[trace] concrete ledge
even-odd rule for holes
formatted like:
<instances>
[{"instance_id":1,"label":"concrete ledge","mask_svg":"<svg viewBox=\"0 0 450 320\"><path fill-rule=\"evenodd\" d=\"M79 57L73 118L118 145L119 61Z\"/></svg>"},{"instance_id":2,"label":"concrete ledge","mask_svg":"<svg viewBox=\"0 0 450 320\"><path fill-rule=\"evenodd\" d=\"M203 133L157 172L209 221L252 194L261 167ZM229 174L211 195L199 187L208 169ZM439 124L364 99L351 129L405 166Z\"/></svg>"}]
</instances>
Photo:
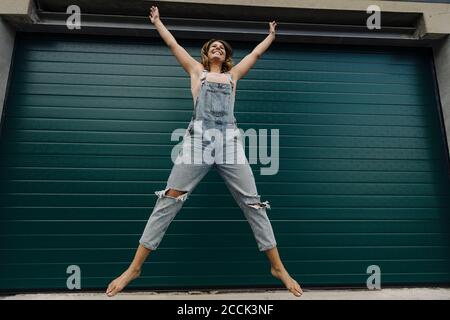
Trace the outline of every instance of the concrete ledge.
<instances>
[{"instance_id":1,"label":"concrete ledge","mask_svg":"<svg viewBox=\"0 0 450 320\"><path fill-rule=\"evenodd\" d=\"M13 52L14 47L15 35L15 30L10 26L0 17L0 40L1 38L0 47L0 107L0 130L3 123L3 117L4 115L3 110L8 89L8 84Z\"/></svg>"},{"instance_id":2,"label":"concrete ledge","mask_svg":"<svg viewBox=\"0 0 450 320\"><path fill-rule=\"evenodd\" d=\"M256 1L252 0L162 0L157 3L162 7L170 5L181 8L191 4L199 4L215 6L221 5L226 6L266 8L267 20L278 19L277 15L273 13L272 8L283 9L298 9L349 12L354 11L365 12L370 5L377 4L384 13L414 13L422 15L423 25L420 31L422 35L432 38L437 38L450 33L450 4L401 1L343 0L260 0ZM87 12L92 13L97 11L97 14L107 14L108 10L118 11L117 15L129 15L134 16L139 15L146 16L142 10L152 5L152 1L131 3L117 0L76 1L62 0L37 0L37 3L42 4L43 10L58 12L64 12L69 4L79 4ZM34 2L30 0L0 0L0 14L18 19L25 18L31 23L37 20L34 14ZM214 15L210 18L215 20ZM91 8L94 12L89 12Z\"/></svg>"},{"instance_id":3,"label":"concrete ledge","mask_svg":"<svg viewBox=\"0 0 450 320\"><path fill-rule=\"evenodd\" d=\"M439 94L441 104L442 108L442 113L445 131L445 135L448 143L450 142L450 36L447 36L445 40L440 41L433 47L433 51L436 73L436 79L438 84Z\"/></svg>"},{"instance_id":4,"label":"concrete ledge","mask_svg":"<svg viewBox=\"0 0 450 320\"><path fill-rule=\"evenodd\" d=\"M387 289L375 290L360 289L350 290L340 290L332 289L328 290L318 289L304 290L304 294L299 298L294 296L286 290L275 290L233 291L226 292L214 291L168 292L163 293L151 292L131 292L125 291L112 298L107 297L103 292L71 293L37 294L21 294L17 295L0 297L0 300L109 300L450 300L450 288L385 288Z\"/></svg>"},{"instance_id":5,"label":"concrete ledge","mask_svg":"<svg viewBox=\"0 0 450 320\"><path fill-rule=\"evenodd\" d=\"M31 0L1 0L0 3L0 14L3 15L28 15L30 8Z\"/></svg>"}]
</instances>

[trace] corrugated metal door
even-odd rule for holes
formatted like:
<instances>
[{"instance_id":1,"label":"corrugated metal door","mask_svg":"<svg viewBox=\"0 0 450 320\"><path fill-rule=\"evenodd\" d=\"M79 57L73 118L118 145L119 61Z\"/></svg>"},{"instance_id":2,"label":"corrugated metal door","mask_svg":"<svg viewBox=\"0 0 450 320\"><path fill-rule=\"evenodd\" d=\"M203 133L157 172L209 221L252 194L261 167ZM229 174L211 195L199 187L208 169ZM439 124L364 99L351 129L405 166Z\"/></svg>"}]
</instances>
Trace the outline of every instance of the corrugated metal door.
<instances>
[{"instance_id":1,"label":"corrugated metal door","mask_svg":"<svg viewBox=\"0 0 450 320\"><path fill-rule=\"evenodd\" d=\"M280 129L280 162L278 175L262 176L259 172L260 164L252 164L260 195L273 206L269 212L282 256L289 271L304 285L365 285L367 266L378 265L382 270L382 285L449 282L449 183L432 79L429 52L415 49L305 45L274 43L245 78L238 82L236 117L242 129ZM140 235L156 200L154 191L163 189L171 167L170 152L175 142L169 139L173 129L186 127L192 112L189 78L160 39L134 39L39 35L18 36L14 73L1 140L0 289L66 288L67 266L78 265L82 273L82 288L104 288L108 282L124 270L132 258ZM265 254L259 252L248 224L217 173L212 170L198 186L170 227L159 249L151 254L142 276L131 287L171 288L233 286L271 286L279 283L270 276ZM234 47L237 62L256 44L236 43ZM198 59L201 42L183 41L183 45Z\"/></svg>"}]
</instances>

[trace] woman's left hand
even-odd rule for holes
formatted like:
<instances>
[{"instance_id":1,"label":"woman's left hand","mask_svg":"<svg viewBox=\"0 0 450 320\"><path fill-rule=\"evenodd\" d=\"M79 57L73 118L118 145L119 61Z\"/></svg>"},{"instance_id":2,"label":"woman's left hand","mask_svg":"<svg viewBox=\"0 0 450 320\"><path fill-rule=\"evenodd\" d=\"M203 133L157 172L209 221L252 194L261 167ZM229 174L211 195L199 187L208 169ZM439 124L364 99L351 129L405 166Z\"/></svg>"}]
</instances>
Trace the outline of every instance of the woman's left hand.
<instances>
[{"instance_id":1,"label":"woman's left hand","mask_svg":"<svg viewBox=\"0 0 450 320\"><path fill-rule=\"evenodd\" d=\"M276 22L274 21L270 22L269 21L270 28L269 33L273 34L272 33L275 35L275 32Z\"/></svg>"}]
</instances>

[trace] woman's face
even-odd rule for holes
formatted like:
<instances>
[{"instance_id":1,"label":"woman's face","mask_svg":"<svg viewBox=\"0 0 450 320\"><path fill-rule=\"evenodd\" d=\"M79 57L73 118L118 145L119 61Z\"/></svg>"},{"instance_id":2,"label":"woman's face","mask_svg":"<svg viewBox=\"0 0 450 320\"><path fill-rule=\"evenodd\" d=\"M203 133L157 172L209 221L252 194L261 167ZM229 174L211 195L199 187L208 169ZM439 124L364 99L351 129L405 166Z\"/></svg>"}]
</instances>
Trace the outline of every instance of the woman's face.
<instances>
[{"instance_id":1,"label":"woman's face","mask_svg":"<svg viewBox=\"0 0 450 320\"><path fill-rule=\"evenodd\" d=\"M220 42L219 41L215 41L210 45L208 53L208 57L209 61L222 62L224 62L226 57L226 53L224 45Z\"/></svg>"}]
</instances>

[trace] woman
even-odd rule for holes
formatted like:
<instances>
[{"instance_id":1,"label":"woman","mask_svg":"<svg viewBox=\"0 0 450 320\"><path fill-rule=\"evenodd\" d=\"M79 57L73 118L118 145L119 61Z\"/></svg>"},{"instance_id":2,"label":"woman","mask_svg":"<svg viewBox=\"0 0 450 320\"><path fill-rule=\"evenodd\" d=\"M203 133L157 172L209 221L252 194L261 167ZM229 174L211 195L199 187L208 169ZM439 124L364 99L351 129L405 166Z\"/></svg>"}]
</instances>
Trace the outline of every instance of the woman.
<instances>
[{"instance_id":1,"label":"woman","mask_svg":"<svg viewBox=\"0 0 450 320\"><path fill-rule=\"evenodd\" d=\"M254 177L244 153L242 145L225 133L225 139L226 155L243 157L244 161L238 164L217 162L183 163L176 162L172 168L165 190L155 192L158 199L140 240L134 259L126 271L110 283L106 291L107 296L113 296L119 292L131 281L140 275L142 265L151 251L156 249L169 225L189 195L214 164L249 222L260 250L265 252L271 265L271 274L282 281L288 290L296 296L301 296L303 292L299 285L289 274L280 260L272 228L265 210L270 207L267 201L261 202L256 189ZM275 39L275 21L270 22L269 35L249 54L238 64L233 67L231 61L232 49L226 41L211 39L202 47L202 63L197 62L177 42L160 20L158 8L152 5L149 17L163 39L182 66L191 78L191 88L194 99L194 113L185 135L182 148L177 158L178 160L190 152L190 140L194 141L194 155L205 151L205 143L214 144L212 138L208 140L207 135L203 136L203 130L213 129L220 133L224 133L226 129L237 129L236 122L233 112L236 81L245 76L257 60ZM237 143L237 148L228 148L229 142ZM221 153L222 149L217 148L213 150ZM196 149L195 142L199 142Z\"/></svg>"}]
</instances>

